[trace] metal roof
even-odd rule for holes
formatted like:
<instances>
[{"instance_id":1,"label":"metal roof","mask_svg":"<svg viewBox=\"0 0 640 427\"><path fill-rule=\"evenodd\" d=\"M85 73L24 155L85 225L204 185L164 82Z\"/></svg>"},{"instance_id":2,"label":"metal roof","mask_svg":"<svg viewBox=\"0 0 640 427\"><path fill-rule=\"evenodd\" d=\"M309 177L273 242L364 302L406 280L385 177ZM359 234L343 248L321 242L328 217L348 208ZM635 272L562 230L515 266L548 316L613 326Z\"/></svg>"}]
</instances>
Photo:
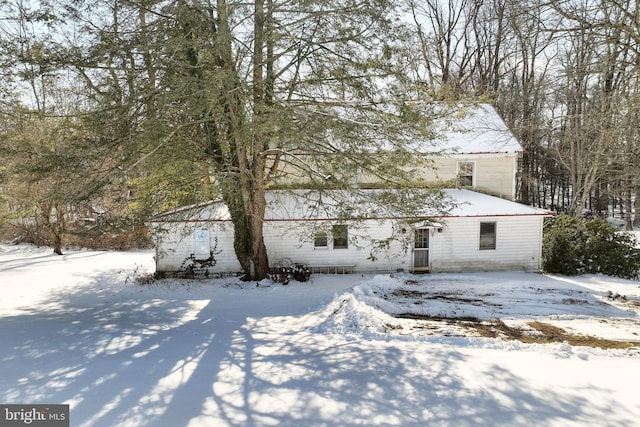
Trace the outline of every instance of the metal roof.
<instances>
[{"instance_id":1,"label":"metal roof","mask_svg":"<svg viewBox=\"0 0 640 427\"><path fill-rule=\"evenodd\" d=\"M369 219L436 218L472 217L523 216L552 216L554 212L464 189L444 189L443 193L444 197L425 198L424 205L411 214L407 214L400 208L384 204L384 196L394 192L379 190L362 190L351 192L338 190L317 192L312 190L279 190L267 191L267 208L264 221L314 221L344 219ZM231 217L225 204L220 201L213 201L208 203L181 208L165 212L154 217L151 222L175 222L230 221ZM447 212L443 212L434 207L442 201L452 206Z\"/></svg>"}]
</instances>

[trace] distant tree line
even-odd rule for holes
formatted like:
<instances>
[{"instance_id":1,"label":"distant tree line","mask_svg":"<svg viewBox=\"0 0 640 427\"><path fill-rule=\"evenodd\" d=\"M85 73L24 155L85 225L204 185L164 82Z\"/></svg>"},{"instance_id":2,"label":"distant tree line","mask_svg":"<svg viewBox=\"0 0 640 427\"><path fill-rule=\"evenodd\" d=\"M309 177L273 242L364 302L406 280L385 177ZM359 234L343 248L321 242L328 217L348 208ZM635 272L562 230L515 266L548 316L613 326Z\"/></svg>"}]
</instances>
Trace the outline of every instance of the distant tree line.
<instances>
[{"instance_id":1,"label":"distant tree line","mask_svg":"<svg viewBox=\"0 0 640 427\"><path fill-rule=\"evenodd\" d=\"M615 216L624 220L627 229L640 225L640 208L640 54L640 7L637 1L585 0L567 1L515 0L410 0L409 4L414 20L416 44L420 46L416 72L437 98L487 97L495 104L524 147L518 193L521 202L576 215L587 213L598 217Z\"/></svg>"}]
</instances>

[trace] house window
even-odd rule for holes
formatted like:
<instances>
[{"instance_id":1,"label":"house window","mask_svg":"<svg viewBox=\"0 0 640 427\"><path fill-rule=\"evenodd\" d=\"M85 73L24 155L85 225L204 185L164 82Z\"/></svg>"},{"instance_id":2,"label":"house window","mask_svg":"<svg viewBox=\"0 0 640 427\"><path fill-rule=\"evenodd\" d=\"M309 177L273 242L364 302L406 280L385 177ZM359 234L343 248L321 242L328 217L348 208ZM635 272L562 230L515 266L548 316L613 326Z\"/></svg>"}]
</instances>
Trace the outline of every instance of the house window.
<instances>
[{"instance_id":1,"label":"house window","mask_svg":"<svg viewBox=\"0 0 640 427\"><path fill-rule=\"evenodd\" d=\"M332 229L333 239L333 249L348 249L348 229L347 225L334 225Z\"/></svg>"},{"instance_id":2,"label":"house window","mask_svg":"<svg viewBox=\"0 0 640 427\"><path fill-rule=\"evenodd\" d=\"M458 186L463 187L474 187L474 176L475 162L461 162L463 161L457 163L458 169L457 178Z\"/></svg>"},{"instance_id":3,"label":"house window","mask_svg":"<svg viewBox=\"0 0 640 427\"><path fill-rule=\"evenodd\" d=\"M326 231L322 230L319 230L315 232L314 237L314 248L327 248L328 246L328 235Z\"/></svg>"},{"instance_id":4,"label":"house window","mask_svg":"<svg viewBox=\"0 0 640 427\"><path fill-rule=\"evenodd\" d=\"M344 174L344 178L345 182L350 185L355 186L359 184L361 179L361 167L353 162L348 160L343 161L342 169Z\"/></svg>"},{"instance_id":5,"label":"house window","mask_svg":"<svg viewBox=\"0 0 640 427\"><path fill-rule=\"evenodd\" d=\"M479 250L496 250L496 222L480 222L480 233Z\"/></svg>"}]
</instances>

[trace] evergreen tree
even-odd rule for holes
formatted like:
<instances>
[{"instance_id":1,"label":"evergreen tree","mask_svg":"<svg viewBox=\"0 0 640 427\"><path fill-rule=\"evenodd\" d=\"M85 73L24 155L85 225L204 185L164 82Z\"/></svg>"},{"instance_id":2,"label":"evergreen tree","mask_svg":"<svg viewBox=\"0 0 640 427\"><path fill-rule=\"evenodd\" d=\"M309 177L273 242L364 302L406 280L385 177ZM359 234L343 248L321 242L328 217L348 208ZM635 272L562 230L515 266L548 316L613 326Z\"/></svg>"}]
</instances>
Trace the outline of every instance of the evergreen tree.
<instances>
[{"instance_id":1,"label":"evergreen tree","mask_svg":"<svg viewBox=\"0 0 640 427\"><path fill-rule=\"evenodd\" d=\"M266 189L302 181L306 187L354 189L354 172L379 186L409 186L413 142L430 134L426 118L432 112L418 109L419 91L405 76L401 56L396 4L387 0L317 0L298 2L279 0L256 0L250 3L231 0L116 1L68 2L50 13L62 22L57 38L66 40L55 55L61 65L74 72L85 82L91 128L105 139L100 141L121 159L119 169L129 184L136 183L133 193L144 188L150 197L158 193L157 182L171 195L163 201L188 201L175 195L186 193L175 182L202 189L192 192L193 200L219 193L229 208L235 229L235 250L247 279L263 279L270 268L262 236ZM73 25L78 36L71 40L62 33Z\"/></svg>"}]
</instances>

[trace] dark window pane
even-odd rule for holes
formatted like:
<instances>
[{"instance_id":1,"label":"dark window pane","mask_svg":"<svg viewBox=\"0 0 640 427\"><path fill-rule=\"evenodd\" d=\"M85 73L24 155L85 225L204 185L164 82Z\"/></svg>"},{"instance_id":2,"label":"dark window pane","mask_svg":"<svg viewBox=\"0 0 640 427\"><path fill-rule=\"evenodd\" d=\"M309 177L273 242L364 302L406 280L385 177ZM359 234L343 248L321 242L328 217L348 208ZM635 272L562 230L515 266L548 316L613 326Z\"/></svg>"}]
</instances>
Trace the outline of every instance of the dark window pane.
<instances>
[{"instance_id":1,"label":"dark window pane","mask_svg":"<svg viewBox=\"0 0 640 427\"><path fill-rule=\"evenodd\" d=\"M334 225L333 228L333 245L334 249L339 249L348 248L348 229L346 225Z\"/></svg>"},{"instance_id":2,"label":"dark window pane","mask_svg":"<svg viewBox=\"0 0 640 427\"><path fill-rule=\"evenodd\" d=\"M479 250L487 250L496 249L496 222L480 222L480 239Z\"/></svg>"},{"instance_id":3,"label":"dark window pane","mask_svg":"<svg viewBox=\"0 0 640 427\"><path fill-rule=\"evenodd\" d=\"M327 247L328 245L328 237L327 232L323 231L317 231L314 236L314 247Z\"/></svg>"},{"instance_id":4,"label":"dark window pane","mask_svg":"<svg viewBox=\"0 0 640 427\"><path fill-rule=\"evenodd\" d=\"M472 162L458 162L458 185L462 187L473 187L474 163Z\"/></svg>"}]
</instances>

